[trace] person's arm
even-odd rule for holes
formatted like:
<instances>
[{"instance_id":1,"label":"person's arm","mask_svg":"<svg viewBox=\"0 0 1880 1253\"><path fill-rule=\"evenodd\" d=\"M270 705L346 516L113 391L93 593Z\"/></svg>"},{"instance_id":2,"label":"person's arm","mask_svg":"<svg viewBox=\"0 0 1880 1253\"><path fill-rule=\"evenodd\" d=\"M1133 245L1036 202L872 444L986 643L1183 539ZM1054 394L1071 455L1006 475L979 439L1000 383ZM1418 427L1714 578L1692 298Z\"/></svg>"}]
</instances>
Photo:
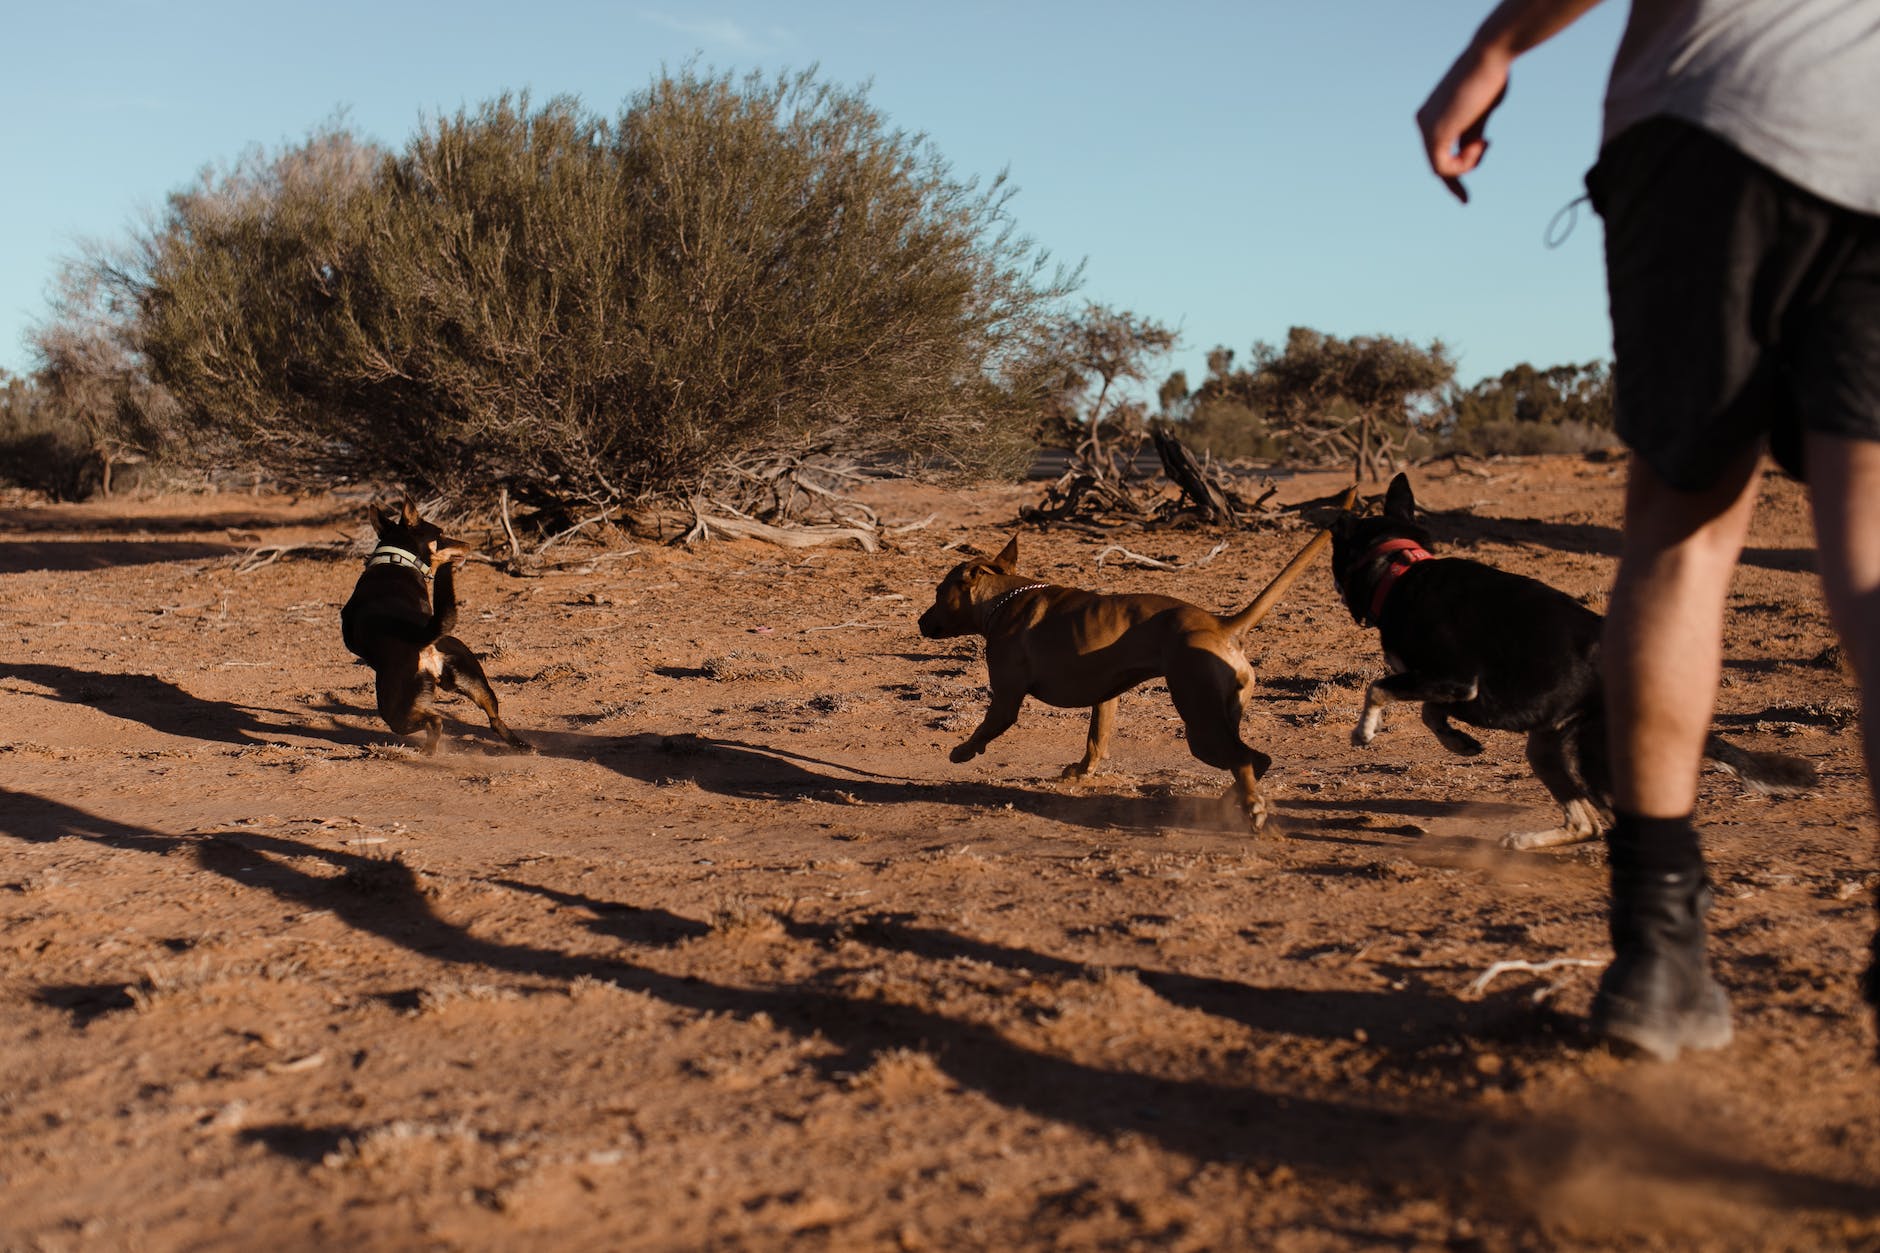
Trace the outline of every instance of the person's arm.
<instances>
[{"instance_id":1,"label":"person's arm","mask_svg":"<svg viewBox=\"0 0 1880 1253\"><path fill-rule=\"evenodd\" d=\"M1510 68L1514 59L1568 27L1600 0L1503 0L1482 24L1470 44L1437 85L1415 116L1431 168L1464 204L1469 198L1460 178L1480 164L1488 145L1483 133L1489 116L1505 96Z\"/></svg>"}]
</instances>

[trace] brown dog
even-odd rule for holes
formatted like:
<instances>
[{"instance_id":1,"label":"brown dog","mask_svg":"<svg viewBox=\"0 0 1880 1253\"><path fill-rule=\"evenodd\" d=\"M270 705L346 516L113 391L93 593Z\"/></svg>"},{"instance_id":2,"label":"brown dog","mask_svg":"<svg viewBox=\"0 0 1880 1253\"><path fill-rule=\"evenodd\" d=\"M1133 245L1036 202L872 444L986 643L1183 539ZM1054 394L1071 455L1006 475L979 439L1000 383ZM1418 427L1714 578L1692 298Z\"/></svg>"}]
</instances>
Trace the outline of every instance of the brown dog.
<instances>
[{"instance_id":1,"label":"brown dog","mask_svg":"<svg viewBox=\"0 0 1880 1253\"><path fill-rule=\"evenodd\" d=\"M1329 532L1320 532L1246 609L1226 618L1172 597L1150 594L1102 594L1028 580L1017 574L1016 536L991 560L972 560L954 567L937 587L934 604L918 619L919 632L927 638L984 635L992 698L981 725L949 757L960 764L984 752L990 742L1012 726L1027 695L1058 707L1090 707L1091 715L1084 757L1064 770L1063 778L1083 778L1107 755L1119 694L1151 678L1165 677L1174 705L1186 725L1189 750L1199 761L1233 773L1239 805L1256 830L1264 824L1265 805L1257 783L1272 759L1241 741L1240 721L1255 675L1235 640L1264 617L1314 556L1329 543Z\"/></svg>"},{"instance_id":2,"label":"brown dog","mask_svg":"<svg viewBox=\"0 0 1880 1253\"><path fill-rule=\"evenodd\" d=\"M423 754L435 753L444 721L433 700L438 686L467 696L482 709L496 733L513 748L530 753L535 749L515 733L500 718L496 697L474 653L452 634L457 616L453 571L469 550L465 542L447 537L436 525L424 520L409 500L396 511L374 510L378 543L341 614L343 642L349 650L375 670L378 710L389 727L398 734L424 733ZM427 584L435 576L435 596Z\"/></svg>"}]
</instances>

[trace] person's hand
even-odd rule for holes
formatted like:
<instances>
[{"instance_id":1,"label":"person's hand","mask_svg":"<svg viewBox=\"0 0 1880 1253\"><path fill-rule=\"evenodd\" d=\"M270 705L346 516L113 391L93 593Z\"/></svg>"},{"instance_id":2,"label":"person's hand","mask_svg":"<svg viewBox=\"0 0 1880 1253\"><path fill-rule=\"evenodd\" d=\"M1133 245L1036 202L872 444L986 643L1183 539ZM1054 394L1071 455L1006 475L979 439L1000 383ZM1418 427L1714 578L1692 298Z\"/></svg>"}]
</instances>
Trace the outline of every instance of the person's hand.
<instances>
[{"instance_id":1,"label":"person's hand","mask_svg":"<svg viewBox=\"0 0 1880 1253\"><path fill-rule=\"evenodd\" d=\"M1459 200L1466 204L1469 198L1460 176L1473 171L1481 162L1489 146L1484 133L1489 116L1502 101L1507 92L1509 61L1502 57L1485 55L1473 48L1456 61L1415 115L1431 168Z\"/></svg>"}]
</instances>

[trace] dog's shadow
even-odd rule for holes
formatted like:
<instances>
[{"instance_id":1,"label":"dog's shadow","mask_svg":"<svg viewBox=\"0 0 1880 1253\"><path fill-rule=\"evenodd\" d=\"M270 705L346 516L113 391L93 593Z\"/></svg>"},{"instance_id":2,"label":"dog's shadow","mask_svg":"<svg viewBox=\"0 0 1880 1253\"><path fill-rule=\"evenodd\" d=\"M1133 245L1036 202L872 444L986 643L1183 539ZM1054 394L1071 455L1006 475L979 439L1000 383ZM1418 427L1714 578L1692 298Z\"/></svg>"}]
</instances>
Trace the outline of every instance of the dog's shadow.
<instances>
[{"instance_id":1,"label":"dog's shadow","mask_svg":"<svg viewBox=\"0 0 1880 1253\"><path fill-rule=\"evenodd\" d=\"M457 716L457 710L466 707L474 711L476 707L470 698L440 690L436 695L436 707L445 720L444 736L450 743L435 756L440 757L471 752L483 756L523 757L527 754L504 743L498 735L484 724L470 722ZM306 704L307 711L336 719L358 720L363 726L343 728L357 737L357 744L417 748L418 735L401 735L389 730L372 706L343 704L334 700ZM522 733L527 742L539 748L541 734L525 729Z\"/></svg>"},{"instance_id":2,"label":"dog's shadow","mask_svg":"<svg viewBox=\"0 0 1880 1253\"><path fill-rule=\"evenodd\" d=\"M282 711L199 697L175 683L150 674L93 672L53 663L0 663L0 680L11 679L51 690L46 698L94 708L105 714L141 724L168 736L247 746L281 742L285 736L311 738L349 747L362 747L376 742L376 737L354 727L312 725ZM279 714L283 721L263 720L262 714Z\"/></svg>"},{"instance_id":3,"label":"dog's shadow","mask_svg":"<svg viewBox=\"0 0 1880 1253\"><path fill-rule=\"evenodd\" d=\"M1010 809L1059 822L1098 829L1165 830L1196 810L1213 811L1214 797L1172 797L1150 794L1128 795L1088 788L1059 792L1042 785L1027 786L968 780L923 780L878 773L865 768L797 753L784 748L688 733L668 734L645 732L614 738L571 732L538 732L534 737L543 754L595 762L626 776L660 787L687 781L706 791L743 800L778 801L829 800L870 805L943 804L969 808Z\"/></svg>"},{"instance_id":4,"label":"dog's shadow","mask_svg":"<svg viewBox=\"0 0 1880 1253\"><path fill-rule=\"evenodd\" d=\"M768 802L818 800L871 805L935 804L972 809L1009 809L1063 824L1097 830L1165 834L1171 828L1260 840L1218 790L1186 795L1154 782L1130 792L1106 790L1102 782L1061 788L1053 782L995 783L973 780L923 780L885 774L776 747L686 733L668 734L645 732L614 738L571 732L535 732L532 738L545 755L593 762L655 787L686 781L717 795ZM1285 819L1288 833L1333 825L1303 814ZM1433 802L1404 800L1401 813L1426 813ZM1391 800L1360 802L1375 809L1391 809Z\"/></svg>"}]
</instances>

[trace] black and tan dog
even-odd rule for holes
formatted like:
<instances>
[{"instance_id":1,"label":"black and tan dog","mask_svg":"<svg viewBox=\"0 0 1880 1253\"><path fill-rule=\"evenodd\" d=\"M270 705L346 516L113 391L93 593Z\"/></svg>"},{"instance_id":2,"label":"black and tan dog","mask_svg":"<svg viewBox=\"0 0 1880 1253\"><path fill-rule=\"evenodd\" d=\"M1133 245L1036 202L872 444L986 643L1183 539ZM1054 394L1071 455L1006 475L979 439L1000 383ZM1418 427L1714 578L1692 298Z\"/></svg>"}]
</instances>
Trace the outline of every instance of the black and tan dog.
<instances>
[{"instance_id":1,"label":"black and tan dog","mask_svg":"<svg viewBox=\"0 0 1880 1253\"><path fill-rule=\"evenodd\" d=\"M982 724L949 755L959 764L983 753L990 742L1012 726L1027 695L1059 708L1091 708L1085 755L1063 771L1063 778L1083 778L1106 756L1120 693L1161 676L1186 727L1188 748L1199 761L1232 773L1239 806L1257 831L1265 822L1265 805L1258 784L1272 759L1242 742L1239 725L1255 676L1236 640L1260 621L1330 538L1322 531L1246 608L1226 618L1173 597L1150 594L1102 594L1029 580L1016 572L1018 550L1015 536L995 558L964 562L946 574L918 625L923 636L940 639L975 634L985 636L991 696Z\"/></svg>"},{"instance_id":2,"label":"black and tan dog","mask_svg":"<svg viewBox=\"0 0 1880 1253\"><path fill-rule=\"evenodd\" d=\"M444 721L433 703L436 687L466 695L487 714L491 727L508 744L522 751L535 751L501 720L496 697L473 651L452 635L457 615L453 570L469 551L465 543L445 536L439 527L422 519L410 500L395 511L373 510L378 543L341 614L344 646L375 670L378 712L396 734L424 733L422 751L428 756L436 751ZM427 586L435 575L435 591Z\"/></svg>"},{"instance_id":3,"label":"black and tan dog","mask_svg":"<svg viewBox=\"0 0 1880 1253\"><path fill-rule=\"evenodd\" d=\"M1423 722L1452 753L1478 755L1484 746L1450 720L1478 727L1527 733L1527 758L1535 774L1565 811L1560 828L1505 835L1504 847L1529 850L1593 839L1610 819L1610 786L1598 650L1603 618L1569 596L1540 582L1466 559L1432 557L1430 533L1416 522L1415 499L1407 477L1399 473L1388 486L1381 517L1344 516L1333 525L1332 574L1345 604L1360 625L1377 627L1390 674L1372 683L1351 741L1368 746L1379 729L1386 704L1420 702ZM1704 755L1760 792L1794 792L1814 784L1815 766L1803 758L1745 750L1712 733Z\"/></svg>"}]
</instances>

